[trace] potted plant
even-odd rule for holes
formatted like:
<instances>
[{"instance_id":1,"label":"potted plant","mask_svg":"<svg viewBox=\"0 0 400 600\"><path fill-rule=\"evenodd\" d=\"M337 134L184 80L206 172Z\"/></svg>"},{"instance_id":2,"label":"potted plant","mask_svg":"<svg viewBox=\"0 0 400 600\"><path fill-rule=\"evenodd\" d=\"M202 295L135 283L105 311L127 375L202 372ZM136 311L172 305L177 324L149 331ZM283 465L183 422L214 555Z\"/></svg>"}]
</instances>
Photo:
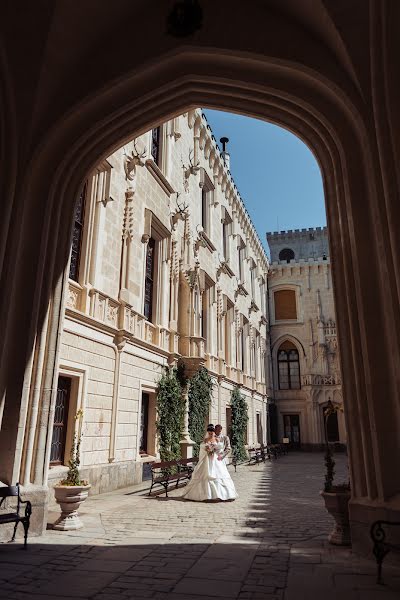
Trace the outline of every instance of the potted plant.
<instances>
[{"instance_id":1,"label":"potted plant","mask_svg":"<svg viewBox=\"0 0 400 600\"><path fill-rule=\"evenodd\" d=\"M53 526L53 529L62 530L74 530L82 528L83 524L78 515L79 506L88 497L88 493L91 486L87 481L81 480L79 472L80 460L80 447L82 436L82 423L83 411L79 410L75 416L75 421L79 421L78 428L78 432L75 431L70 452L69 469L66 477L54 486L55 497L56 501L61 507L61 515Z\"/></svg>"},{"instance_id":2,"label":"potted plant","mask_svg":"<svg viewBox=\"0 0 400 600\"><path fill-rule=\"evenodd\" d=\"M350 499L350 482L346 483L334 485L334 477L335 473L334 469L335 463L332 450L328 441L327 426L329 417L334 413L343 410L341 405L334 406L329 399L327 407L324 411L325 421L325 440L326 444L325 461L326 470L324 488L320 493L324 500L326 508L330 515L334 518L335 524L334 528L327 538L331 544L344 546L351 545L348 504Z\"/></svg>"}]
</instances>

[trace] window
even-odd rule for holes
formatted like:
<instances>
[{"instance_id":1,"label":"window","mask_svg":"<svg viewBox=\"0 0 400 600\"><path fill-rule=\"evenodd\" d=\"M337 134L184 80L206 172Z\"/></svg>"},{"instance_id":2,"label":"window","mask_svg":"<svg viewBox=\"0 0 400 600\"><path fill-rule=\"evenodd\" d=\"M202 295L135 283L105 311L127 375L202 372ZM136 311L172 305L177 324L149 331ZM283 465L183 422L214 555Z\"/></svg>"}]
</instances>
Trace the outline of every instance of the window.
<instances>
[{"instance_id":1,"label":"window","mask_svg":"<svg viewBox=\"0 0 400 600\"><path fill-rule=\"evenodd\" d=\"M255 265L254 263L250 271L251 279L251 289L252 297L255 301L255 289L256 271Z\"/></svg>"},{"instance_id":2,"label":"window","mask_svg":"<svg viewBox=\"0 0 400 600\"><path fill-rule=\"evenodd\" d=\"M154 269L155 259L156 243L154 238L150 238L147 245L146 255L145 272L145 281L144 304L144 315L146 319L152 322L153 320L153 308L154 286Z\"/></svg>"},{"instance_id":3,"label":"window","mask_svg":"<svg viewBox=\"0 0 400 600\"><path fill-rule=\"evenodd\" d=\"M299 357L298 350L292 342L286 341L279 348L277 357L278 363L278 367L279 389L283 390L294 389L300 389L300 376Z\"/></svg>"},{"instance_id":4,"label":"window","mask_svg":"<svg viewBox=\"0 0 400 600\"><path fill-rule=\"evenodd\" d=\"M244 283L244 263L245 253L245 249L244 247L240 247L239 250L239 278L242 283Z\"/></svg>"},{"instance_id":5,"label":"window","mask_svg":"<svg viewBox=\"0 0 400 600\"><path fill-rule=\"evenodd\" d=\"M152 129L151 150L151 154L153 158L156 165L160 167L161 159L161 126Z\"/></svg>"},{"instance_id":6,"label":"window","mask_svg":"<svg viewBox=\"0 0 400 600\"><path fill-rule=\"evenodd\" d=\"M256 417L257 433L257 441L260 445L263 444L263 433L261 419L261 415L260 413L256 413Z\"/></svg>"},{"instance_id":7,"label":"window","mask_svg":"<svg viewBox=\"0 0 400 600\"><path fill-rule=\"evenodd\" d=\"M169 294L169 289L167 281L168 263L170 244L170 232L155 216L150 209L145 208L144 223L144 230L142 236L142 242L145 244L143 258L144 264L142 268L144 269L143 288L143 313L146 319L155 324L166 326L168 319L168 305L165 301L165 297Z\"/></svg>"},{"instance_id":8,"label":"window","mask_svg":"<svg viewBox=\"0 0 400 600\"><path fill-rule=\"evenodd\" d=\"M144 456L149 455L154 456L156 452L156 396L154 392L146 391L142 391L141 396L140 419L138 425L138 449L139 455Z\"/></svg>"},{"instance_id":9,"label":"window","mask_svg":"<svg viewBox=\"0 0 400 600\"><path fill-rule=\"evenodd\" d=\"M224 260L228 262L230 258L230 241L229 236L231 233L232 223L232 219L230 215L224 206L221 207L222 239L222 248Z\"/></svg>"},{"instance_id":10,"label":"window","mask_svg":"<svg viewBox=\"0 0 400 600\"><path fill-rule=\"evenodd\" d=\"M83 234L84 220L85 206L87 190L87 181L83 187L75 208L74 219L74 223L72 239L71 256L69 278L78 282L80 265L81 251Z\"/></svg>"},{"instance_id":11,"label":"window","mask_svg":"<svg viewBox=\"0 0 400 600\"><path fill-rule=\"evenodd\" d=\"M275 316L275 320L297 320L296 294L295 290L284 289L286 290L281 290L275 291L274 296Z\"/></svg>"},{"instance_id":12,"label":"window","mask_svg":"<svg viewBox=\"0 0 400 600\"><path fill-rule=\"evenodd\" d=\"M284 248L286 249L281 250L279 254L279 260L288 262L288 263L295 258L295 254L293 250L288 248Z\"/></svg>"},{"instance_id":13,"label":"window","mask_svg":"<svg viewBox=\"0 0 400 600\"><path fill-rule=\"evenodd\" d=\"M208 230L208 192L203 186L202 191L202 203L201 224L203 228L203 229L206 233Z\"/></svg>"},{"instance_id":14,"label":"window","mask_svg":"<svg viewBox=\"0 0 400 600\"><path fill-rule=\"evenodd\" d=\"M229 252L228 225L225 221L222 224L222 228L223 248L223 254L225 261L229 261Z\"/></svg>"},{"instance_id":15,"label":"window","mask_svg":"<svg viewBox=\"0 0 400 600\"><path fill-rule=\"evenodd\" d=\"M141 413L140 424L139 450L139 454L148 454L148 449L147 447L148 443L148 428L149 406L149 393L142 393Z\"/></svg>"},{"instance_id":16,"label":"window","mask_svg":"<svg viewBox=\"0 0 400 600\"><path fill-rule=\"evenodd\" d=\"M322 409L323 417L326 430L327 442L339 442L339 434L338 419L337 412L334 412L328 416L324 415L324 411L327 407L325 405Z\"/></svg>"},{"instance_id":17,"label":"window","mask_svg":"<svg viewBox=\"0 0 400 600\"><path fill-rule=\"evenodd\" d=\"M204 169L201 169L201 179L200 183L201 187L201 218L200 223L202 227L204 232L209 236L211 232L211 209L213 197L213 193L214 187L210 179Z\"/></svg>"},{"instance_id":18,"label":"window","mask_svg":"<svg viewBox=\"0 0 400 600\"><path fill-rule=\"evenodd\" d=\"M232 342L233 334L232 334L234 326L234 304L227 298L227 308L225 324L225 360L228 365L233 365L233 346Z\"/></svg>"},{"instance_id":19,"label":"window","mask_svg":"<svg viewBox=\"0 0 400 600\"><path fill-rule=\"evenodd\" d=\"M241 370L247 374L250 366L249 363L249 357L247 351L248 346L249 328L249 323L247 319L242 315L242 321L243 325L240 334L240 366Z\"/></svg>"},{"instance_id":20,"label":"window","mask_svg":"<svg viewBox=\"0 0 400 600\"><path fill-rule=\"evenodd\" d=\"M260 290L261 306L261 310L263 315L267 314L266 313L266 295L265 284L265 280L262 278L260 285Z\"/></svg>"},{"instance_id":21,"label":"window","mask_svg":"<svg viewBox=\"0 0 400 600\"><path fill-rule=\"evenodd\" d=\"M64 464L65 448L67 431L71 386L71 378L60 376L58 380L54 419L50 458L50 465L59 465Z\"/></svg>"},{"instance_id":22,"label":"window","mask_svg":"<svg viewBox=\"0 0 400 600\"><path fill-rule=\"evenodd\" d=\"M226 409L226 435L230 438L232 434L232 408L229 406L227 406Z\"/></svg>"}]
</instances>

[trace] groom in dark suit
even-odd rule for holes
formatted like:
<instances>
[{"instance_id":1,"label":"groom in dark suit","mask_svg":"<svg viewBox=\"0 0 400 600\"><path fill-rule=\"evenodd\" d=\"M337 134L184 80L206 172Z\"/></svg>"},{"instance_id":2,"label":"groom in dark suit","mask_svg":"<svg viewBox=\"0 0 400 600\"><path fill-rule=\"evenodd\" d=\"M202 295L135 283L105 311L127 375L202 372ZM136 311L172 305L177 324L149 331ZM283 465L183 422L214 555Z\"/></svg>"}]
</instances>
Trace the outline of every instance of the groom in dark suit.
<instances>
[{"instance_id":1,"label":"groom in dark suit","mask_svg":"<svg viewBox=\"0 0 400 600\"><path fill-rule=\"evenodd\" d=\"M226 458L226 456L230 453L231 449L230 441L228 436L222 434L222 425L218 424L215 427L215 433L220 442L224 442L224 448L222 452L218 455L218 460L222 460Z\"/></svg>"}]
</instances>

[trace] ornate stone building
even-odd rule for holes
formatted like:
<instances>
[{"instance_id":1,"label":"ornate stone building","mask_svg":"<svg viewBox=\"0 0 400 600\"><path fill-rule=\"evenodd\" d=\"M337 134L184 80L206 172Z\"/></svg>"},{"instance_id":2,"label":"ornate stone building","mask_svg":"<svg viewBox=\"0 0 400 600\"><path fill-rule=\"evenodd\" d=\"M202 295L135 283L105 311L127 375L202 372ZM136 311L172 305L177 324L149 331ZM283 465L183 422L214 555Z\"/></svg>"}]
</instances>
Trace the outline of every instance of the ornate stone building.
<instances>
[{"instance_id":1,"label":"ornate stone building","mask_svg":"<svg viewBox=\"0 0 400 600\"><path fill-rule=\"evenodd\" d=\"M249 406L248 444L265 441L267 428L265 360L267 346L266 295L268 260L230 174L228 153L220 151L201 111L193 110L173 119L128 143L100 163L84 184L76 206L70 267L65 302L65 312L59 358L59 377L50 455L49 483L57 481L66 469L77 410L83 408L84 416L82 452L83 474L92 484L94 494L141 481L144 465L157 455L156 429L157 383L164 366L174 364L181 357L190 372L204 363L214 379L212 404L209 418L229 429L231 389L239 383Z\"/></svg>"},{"instance_id":2,"label":"ornate stone building","mask_svg":"<svg viewBox=\"0 0 400 600\"><path fill-rule=\"evenodd\" d=\"M20 4L3 2L0 43L0 150L2 214L0 232L1 306L0 411L3 415L0 436L0 481L7 483L24 482L25 493L35 504L33 525L38 532L43 528L47 493L49 430L54 419L63 291L70 247L70 234L77 193L93 168L127 141L197 106L209 106L271 121L292 131L312 149L321 169L325 190L338 326L352 497L349 506L353 551L370 552L370 526L377 519L400 520L400 471L392 468L400 462L400 412L399 401L400 343L400 231L398 214L400 191L399 162L400 134L398 111L400 88L400 3L396 0L371 0L367 3L329 1L297 2L286 0L259 2L246 12L239 0L197 3L201 10L193 28L189 18L176 18L175 3L159 2L155 19L153 3L117 2L113 6L93 0L71 3L47 1L24 3L22 20ZM236 11L241 19L225 18Z\"/></svg>"},{"instance_id":3,"label":"ornate stone building","mask_svg":"<svg viewBox=\"0 0 400 600\"><path fill-rule=\"evenodd\" d=\"M273 391L274 402L269 407L271 419L271 436L273 441L287 437L293 446L305 449L319 449L325 441L325 420L323 411L329 400L335 405L342 404L342 397L335 313L327 228L317 228L266 233L271 253L271 264L268 279ZM336 412L327 421L328 441L346 443L346 435L343 412Z\"/></svg>"}]
</instances>

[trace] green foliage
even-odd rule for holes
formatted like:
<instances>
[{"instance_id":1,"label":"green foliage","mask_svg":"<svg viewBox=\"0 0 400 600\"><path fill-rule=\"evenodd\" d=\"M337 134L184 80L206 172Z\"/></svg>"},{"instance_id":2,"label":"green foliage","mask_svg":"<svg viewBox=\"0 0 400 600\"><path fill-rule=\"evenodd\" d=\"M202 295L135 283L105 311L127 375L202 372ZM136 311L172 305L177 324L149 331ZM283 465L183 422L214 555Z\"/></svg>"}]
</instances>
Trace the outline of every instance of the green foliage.
<instances>
[{"instance_id":1,"label":"green foliage","mask_svg":"<svg viewBox=\"0 0 400 600\"><path fill-rule=\"evenodd\" d=\"M204 436L205 422L208 416L211 402L212 387L213 387L211 376L205 367L201 367L197 372L190 380L188 393L189 403L189 431L191 439L195 442L194 450L194 456L198 456L199 452L199 448Z\"/></svg>"},{"instance_id":2,"label":"green foliage","mask_svg":"<svg viewBox=\"0 0 400 600\"><path fill-rule=\"evenodd\" d=\"M334 469L335 463L333 456L332 451L328 443L326 445L325 459L325 463L326 469L325 477L324 492L331 492L332 490L333 482L335 473Z\"/></svg>"},{"instance_id":3,"label":"green foliage","mask_svg":"<svg viewBox=\"0 0 400 600\"><path fill-rule=\"evenodd\" d=\"M179 459L181 454L180 441L183 424L185 405L183 395L184 372L182 368L170 368L168 366L158 382L157 399L157 408L158 418L156 425L159 437L159 447L161 460L165 461Z\"/></svg>"},{"instance_id":4,"label":"green foliage","mask_svg":"<svg viewBox=\"0 0 400 600\"><path fill-rule=\"evenodd\" d=\"M70 452L70 457L68 465L69 467L66 478L60 481L60 485L71 486L85 486L89 484L86 480L81 480L79 471L80 461L80 448L82 436L81 428L83 415L83 411L79 410L75 416L75 421L79 420L79 433L74 432L73 440Z\"/></svg>"},{"instance_id":5,"label":"green foliage","mask_svg":"<svg viewBox=\"0 0 400 600\"><path fill-rule=\"evenodd\" d=\"M235 387L231 394L232 423L231 432L231 442L233 458L238 462L243 461L247 459L247 453L245 447L245 437L248 418L248 407L245 398L241 393L239 388Z\"/></svg>"}]
</instances>

